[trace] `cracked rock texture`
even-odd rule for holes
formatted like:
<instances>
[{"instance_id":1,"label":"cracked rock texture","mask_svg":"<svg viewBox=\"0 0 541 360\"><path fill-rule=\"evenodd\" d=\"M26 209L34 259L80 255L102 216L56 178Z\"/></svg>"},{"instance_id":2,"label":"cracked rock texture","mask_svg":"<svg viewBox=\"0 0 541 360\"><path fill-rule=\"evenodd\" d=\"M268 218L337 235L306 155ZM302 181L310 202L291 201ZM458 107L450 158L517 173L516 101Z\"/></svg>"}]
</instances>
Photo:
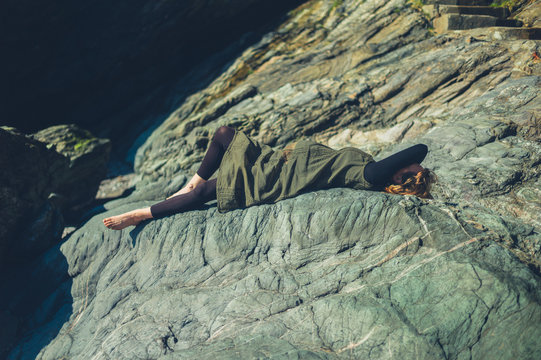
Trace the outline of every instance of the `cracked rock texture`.
<instances>
[{"instance_id":1,"label":"cracked rock texture","mask_svg":"<svg viewBox=\"0 0 541 360\"><path fill-rule=\"evenodd\" d=\"M330 358L528 358L539 350L538 338L541 334L538 324L541 317L539 277L510 252L494 240L505 230L512 236L520 236L512 227L502 225L500 216L455 207L441 203L427 204L417 199L344 189L332 189L303 195L274 205L259 206L220 215L214 207L177 215L146 224L131 231L103 232L100 215L76 231L55 256L67 258L73 312L57 337L39 354L42 359L73 358L253 358L257 357ZM149 203L138 202L116 208L105 215ZM11 354L14 358L29 351L23 343Z\"/></svg>"},{"instance_id":2,"label":"cracked rock texture","mask_svg":"<svg viewBox=\"0 0 541 360\"><path fill-rule=\"evenodd\" d=\"M139 180L131 196L110 202L89 214L89 219L64 242L36 260L32 270L14 271L2 287L14 288L23 278L40 285L36 291L21 291L0 315L8 322L15 314L23 319L7 358L180 359L294 358L319 359L359 358L366 359L536 359L541 351L541 216L541 130L541 64L531 53L541 51L538 40L486 41L469 32L433 36L423 14L404 0L330 1L312 0L291 12L283 24L246 50L203 90L193 94L149 135L137 152L135 168ZM277 203L219 214L212 203L200 209L118 231L106 230L100 221L105 217L152 204L179 189L198 167L214 130L221 125L236 126L263 143L279 148L306 136L335 148L354 145L380 158L415 143L424 142L431 149L424 163L440 177L431 201L344 188L313 192Z\"/></svg>"}]
</instances>

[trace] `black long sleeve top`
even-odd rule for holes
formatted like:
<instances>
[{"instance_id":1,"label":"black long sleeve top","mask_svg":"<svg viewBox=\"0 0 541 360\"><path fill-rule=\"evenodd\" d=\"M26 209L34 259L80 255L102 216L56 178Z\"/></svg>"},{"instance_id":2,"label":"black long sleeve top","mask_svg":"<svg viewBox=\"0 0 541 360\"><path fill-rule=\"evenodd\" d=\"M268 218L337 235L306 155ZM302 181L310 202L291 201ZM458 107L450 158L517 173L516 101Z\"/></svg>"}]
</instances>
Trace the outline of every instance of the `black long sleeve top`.
<instances>
[{"instance_id":1,"label":"black long sleeve top","mask_svg":"<svg viewBox=\"0 0 541 360\"><path fill-rule=\"evenodd\" d=\"M382 186L386 185L392 181L392 176L399 170L414 163L420 164L424 159L428 152L428 147L423 144L417 144L396 153L379 161L368 163L364 170L364 176L365 180L374 185L378 186Z\"/></svg>"}]
</instances>

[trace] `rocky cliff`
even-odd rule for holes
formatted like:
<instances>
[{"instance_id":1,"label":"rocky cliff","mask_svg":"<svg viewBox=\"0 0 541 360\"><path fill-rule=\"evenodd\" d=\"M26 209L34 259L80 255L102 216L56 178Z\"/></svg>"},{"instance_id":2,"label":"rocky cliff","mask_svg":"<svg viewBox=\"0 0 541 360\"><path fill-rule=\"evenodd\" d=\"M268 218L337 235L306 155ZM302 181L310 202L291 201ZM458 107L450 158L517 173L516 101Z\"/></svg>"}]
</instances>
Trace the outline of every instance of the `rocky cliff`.
<instances>
[{"instance_id":1,"label":"rocky cliff","mask_svg":"<svg viewBox=\"0 0 541 360\"><path fill-rule=\"evenodd\" d=\"M99 359L172 358L400 358L453 359L469 358L534 359L540 353L541 289L541 135L539 119L541 108L541 69L539 40L499 40L475 30L434 35L426 15L413 3L402 0L331 1L312 0L292 11L286 21L240 55L209 86L187 98L147 139L137 152L135 169L140 179L134 192L128 198L112 201L88 214L88 221L60 245L50 249L29 268L12 270L1 291L17 292L2 314L4 319L22 318L8 358L94 358ZM425 162L440 177L432 201L349 189L321 190L276 203L219 214L214 205L120 231L107 230L100 222L104 217L148 205L177 190L198 167L214 129L222 125L238 127L263 143L279 148L307 136L333 147L356 146L380 158L413 143L424 142L431 149Z\"/></svg>"}]
</instances>

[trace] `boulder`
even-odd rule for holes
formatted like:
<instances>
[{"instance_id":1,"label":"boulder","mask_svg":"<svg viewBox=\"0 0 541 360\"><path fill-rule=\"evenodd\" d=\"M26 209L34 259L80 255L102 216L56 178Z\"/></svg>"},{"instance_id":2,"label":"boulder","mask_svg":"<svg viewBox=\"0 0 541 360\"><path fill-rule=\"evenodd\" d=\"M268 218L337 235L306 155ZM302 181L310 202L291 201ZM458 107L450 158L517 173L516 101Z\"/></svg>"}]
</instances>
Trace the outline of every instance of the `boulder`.
<instances>
[{"instance_id":1,"label":"boulder","mask_svg":"<svg viewBox=\"0 0 541 360\"><path fill-rule=\"evenodd\" d=\"M27 323L29 309L35 309L39 303L51 295L48 284L58 280L48 278L49 272L43 270L56 261L40 262L48 251L61 241L64 228L64 218L70 207L93 200L100 180L104 177L111 143L105 139L96 139L87 132L74 126L56 126L28 136L11 127L0 127L0 167L3 173L0 179L0 201L3 205L0 209L0 260L3 276L1 280L2 294L7 294L2 298L0 318L7 327L0 342L0 358L4 356L21 334L32 328L32 319ZM29 273L28 267L39 274Z\"/></svg>"},{"instance_id":2,"label":"boulder","mask_svg":"<svg viewBox=\"0 0 541 360\"><path fill-rule=\"evenodd\" d=\"M134 229L113 232L103 228L101 218L150 203L137 202L119 207L95 217L74 233L61 247L56 257L67 259L69 277L65 298L73 297L73 307L68 320L63 323L56 318L38 324L42 330L50 328L50 323L61 324L58 335L37 355L37 359L79 358L224 359L268 357L305 358L354 358L377 359L393 357L435 359L478 358L527 358L540 351L541 289L539 276L499 243L501 238L521 236L512 226L502 226L501 218L480 208L463 208L450 203L347 189L334 189L310 193L272 205L265 205L219 214L214 206L142 224ZM34 352L44 331L36 331L15 348L9 357L15 359ZM57 317L66 316L59 305ZM535 231L532 236L541 241L540 234Z\"/></svg>"},{"instance_id":3,"label":"boulder","mask_svg":"<svg viewBox=\"0 0 541 360\"><path fill-rule=\"evenodd\" d=\"M141 175L140 190L158 183L175 184L182 172L187 178L196 170L214 130L221 125L238 127L263 143L279 148L304 137L311 137L334 148L353 146L371 153L378 159L412 144L422 142L428 144L430 151L425 163L440 175L440 184L433 194L443 199L471 204L479 203L507 218L519 218L530 226L541 227L541 204L536 186L540 173L541 152L538 122L540 107L541 62L531 56L540 49L534 41L487 41L475 31L433 37L426 29L428 22L422 13L411 8L403 1L383 2L374 0L357 7L348 0L333 8L315 5L302 7L283 26L246 52L210 86L190 98L148 137L146 143L138 149L134 168ZM541 245L515 243L510 247L537 268L541 268ZM162 186L168 194L174 192L174 186ZM209 117L202 114L215 113L220 108L220 116ZM250 65L251 72L244 71Z\"/></svg>"},{"instance_id":4,"label":"boulder","mask_svg":"<svg viewBox=\"0 0 541 360\"><path fill-rule=\"evenodd\" d=\"M0 127L0 167L3 171L0 180L0 201L2 205L0 209L0 255L1 263L5 266L7 250L12 249L19 256L32 256L50 247L52 243L58 240L58 229L62 227L63 222L56 206L48 201L49 194L57 190L61 185L64 174L68 171L69 163L68 159L42 143L19 132L15 128Z\"/></svg>"},{"instance_id":5,"label":"boulder","mask_svg":"<svg viewBox=\"0 0 541 360\"><path fill-rule=\"evenodd\" d=\"M69 125L59 125L53 126L32 134L33 138L47 144L48 148L52 148L69 159L69 170L62 174L59 180L61 183L56 192L63 197L66 207L79 207L93 200L99 187L100 182L105 178L107 171L107 165L109 158L111 147L111 140L94 137L89 131L82 129L76 125L71 124Z\"/></svg>"}]
</instances>

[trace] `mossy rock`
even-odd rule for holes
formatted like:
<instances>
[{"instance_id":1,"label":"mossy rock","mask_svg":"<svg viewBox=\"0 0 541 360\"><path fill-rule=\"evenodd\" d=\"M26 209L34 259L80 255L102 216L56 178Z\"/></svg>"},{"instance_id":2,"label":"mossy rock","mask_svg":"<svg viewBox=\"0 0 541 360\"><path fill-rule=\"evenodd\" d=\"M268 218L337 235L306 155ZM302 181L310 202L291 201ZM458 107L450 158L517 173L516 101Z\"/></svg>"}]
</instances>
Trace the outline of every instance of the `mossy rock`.
<instances>
[{"instance_id":1,"label":"mossy rock","mask_svg":"<svg viewBox=\"0 0 541 360\"><path fill-rule=\"evenodd\" d=\"M75 204L87 201L93 198L98 188L99 184L106 174L107 167L111 146L110 140L95 137L92 133L73 124L67 125L58 125L47 128L32 135L34 139L46 143L48 148L53 148L59 153L68 158L70 163L70 170L68 174L61 175L64 180L64 184L63 195L70 199L70 204Z\"/></svg>"},{"instance_id":2,"label":"mossy rock","mask_svg":"<svg viewBox=\"0 0 541 360\"><path fill-rule=\"evenodd\" d=\"M67 125L58 125L50 127L33 134L33 137L38 140L54 146L57 151L65 156L69 157L72 161L79 157L91 152L100 147L110 147L110 141L107 139L101 139L94 136L88 131L73 124Z\"/></svg>"}]
</instances>

